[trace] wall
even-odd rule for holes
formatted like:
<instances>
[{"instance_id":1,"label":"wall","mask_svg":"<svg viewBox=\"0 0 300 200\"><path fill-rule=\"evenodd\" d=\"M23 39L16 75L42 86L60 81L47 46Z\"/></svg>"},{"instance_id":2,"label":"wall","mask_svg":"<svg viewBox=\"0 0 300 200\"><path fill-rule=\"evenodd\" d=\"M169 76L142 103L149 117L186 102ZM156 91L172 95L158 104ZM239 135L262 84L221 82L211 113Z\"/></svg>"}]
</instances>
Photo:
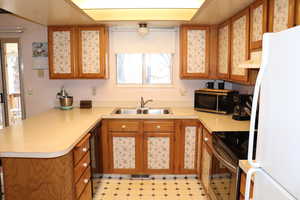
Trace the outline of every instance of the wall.
<instances>
[{"instance_id":1,"label":"wall","mask_svg":"<svg viewBox=\"0 0 300 200\"><path fill-rule=\"evenodd\" d=\"M146 99L151 98L158 104L164 106L178 105L181 106L193 106L193 93L195 89L204 87L206 80L179 80L179 40L178 30L175 34L175 45L174 47L175 59L173 71L174 83L173 87L159 88L129 88L119 87L115 85L115 56L110 56L109 61L109 80L49 80L48 73L46 69L44 77L40 78L35 70L32 70L32 42L43 42L47 41L47 27L30 22L14 16L6 14L0 14L0 26L21 26L25 28L25 32L21 34L0 34L0 38L15 37L20 38L21 45L22 63L25 94L25 99L27 116L32 116L54 107L57 103L55 96L63 84L73 97L76 105L79 100L90 99L94 101L94 104L102 106L127 105L135 105L141 96L144 96ZM128 49L137 47L141 48L143 43L142 39L136 34L134 36L131 30L130 36L126 37L128 44ZM114 32L110 39L110 54L113 55L120 46L118 40L119 34L114 40ZM164 38L169 36L163 34L159 36L162 41L156 44L160 48L164 48ZM151 41L151 32L148 38L143 39ZM232 87L230 83L226 85L227 89ZM93 90L97 93L93 96ZM172 105L170 102L174 102Z\"/></svg>"}]
</instances>

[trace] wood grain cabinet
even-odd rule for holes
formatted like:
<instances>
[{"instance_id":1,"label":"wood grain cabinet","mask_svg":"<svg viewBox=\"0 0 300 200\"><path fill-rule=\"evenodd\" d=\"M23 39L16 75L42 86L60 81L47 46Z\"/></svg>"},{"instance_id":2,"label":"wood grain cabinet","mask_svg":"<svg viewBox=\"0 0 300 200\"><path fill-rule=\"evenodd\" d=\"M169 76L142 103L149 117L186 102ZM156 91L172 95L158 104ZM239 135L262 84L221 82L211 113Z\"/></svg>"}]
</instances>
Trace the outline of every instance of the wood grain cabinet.
<instances>
[{"instance_id":1,"label":"wood grain cabinet","mask_svg":"<svg viewBox=\"0 0 300 200\"><path fill-rule=\"evenodd\" d=\"M213 165L212 167L212 163L213 157L211 149L212 141L212 137L209 132L207 132L204 128L203 130L203 134L202 153L202 157L201 176L201 180L206 191L207 193L209 189L209 188L211 172Z\"/></svg>"},{"instance_id":2,"label":"wood grain cabinet","mask_svg":"<svg viewBox=\"0 0 300 200\"><path fill-rule=\"evenodd\" d=\"M86 79L101 78L106 78L106 64L107 60L108 38L108 34L106 28L103 26L48 26L49 69L50 73L49 72L50 79L77 79L82 78Z\"/></svg>"},{"instance_id":3,"label":"wood grain cabinet","mask_svg":"<svg viewBox=\"0 0 300 200\"><path fill-rule=\"evenodd\" d=\"M267 30L267 9L268 4L267 0L256 0L250 7L250 49L253 50L257 49L262 48L262 43L263 35Z\"/></svg>"},{"instance_id":4,"label":"wood grain cabinet","mask_svg":"<svg viewBox=\"0 0 300 200\"><path fill-rule=\"evenodd\" d=\"M230 46L231 32L230 25L231 21L229 20L219 25L218 28L218 34L217 57L217 76L222 79L227 80L229 79L230 69Z\"/></svg>"},{"instance_id":5,"label":"wood grain cabinet","mask_svg":"<svg viewBox=\"0 0 300 200\"><path fill-rule=\"evenodd\" d=\"M267 31L273 32L277 32L293 27L295 22L295 8L296 0L269 0L269 30Z\"/></svg>"},{"instance_id":6,"label":"wood grain cabinet","mask_svg":"<svg viewBox=\"0 0 300 200\"><path fill-rule=\"evenodd\" d=\"M209 75L209 44L210 38L209 40L210 35L209 26L191 26L185 25L180 27L180 43L181 57L180 55L181 61L181 71L180 75L182 79L192 79L207 78Z\"/></svg>"},{"instance_id":7,"label":"wood grain cabinet","mask_svg":"<svg viewBox=\"0 0 300 200\"><path fill-rule=\"evenodd\" d=\"M249 82L248 81L248 70L246 69L240 68L239 65L249 59L249 9L247 8L248 9L244 10L237 15L232 18L231 31L231 68L230 79L233 81L245 83Z\"/></svg>"},{"instance_id":8,"label":"wood grain cabinet","mask_svg":"<svg viewBox=\"0 0 300 200\"><path fill-rule=\"evenodd\" d=\"M240 195L239 196L239 200L243 200L245 199L245 195L246 181L246 173L242 172L240 176L240 192L239 190ZM251 181L250 190L250 198L253 199L253 195L254 193L253 188L254 190L254 185L253 181Z\"/></svg>"},{"instance_id":9,"label":"wood grain cabinet","mask_svg":"<svg viewBox=\"0 0 300 200\"><path fill-rule=\"evenodd\" d=\"M199 125L197 120L182 120L181 129L180 136L181 134L180 141L181 141L180 148L181 156L180 165L180 169L181 173L191 174L195 174L197 171L197 148L198 142L197 144L198 138L198 127Z\"/></svg>"},{"instance_id":10,"label":"wood grain cabinet","mask_svg":"<svg viewBox=\"0 0 300 200\"><path fill-rule=\"evenodd\" d=\"M34 200L53 199L57 200L61 199L76 200L92 200L92 191L90 159L90 150L89 139L90 135L88 133L74 148L74 149L65 155L55 158L2 158L4 175L5 199L10 200L20 200L27 199Z\"/></svg>"}]
</instances>

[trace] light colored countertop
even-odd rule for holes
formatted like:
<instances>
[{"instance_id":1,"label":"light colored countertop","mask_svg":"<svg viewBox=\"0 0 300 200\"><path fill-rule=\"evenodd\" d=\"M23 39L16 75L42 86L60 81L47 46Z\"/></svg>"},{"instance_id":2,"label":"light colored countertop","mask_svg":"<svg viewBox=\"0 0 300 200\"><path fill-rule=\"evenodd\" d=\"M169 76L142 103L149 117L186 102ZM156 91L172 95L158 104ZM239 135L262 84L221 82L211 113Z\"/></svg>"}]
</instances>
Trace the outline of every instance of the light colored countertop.
<instances>
[{"instance_id":1,"label":"light colored countertop","mask_svg":"<svg viewBox=\"0 0 300 200\"><path fill-rule=\"evenodd\" d=\"M231 119L231 115L220 115L194 111L193 108L172 108L173 114L169 115L110 115L114 108L99 107L95 107L91 109L83 109L75 108L71 110L65 111L57 109L52 109L39 115L30 118L23 121L17 125L5 128L0 131L0 157L20 157L43 158L47 158L58 157L64 155L70 151L85 135L92 128L102 119L106 118L115 118L138 119L142 118L149 119L199 119L208 131L212 132L225 131L249 131L249 121L236 121Z\"/></svg>"},{"instance_id":2,"label":"light colored countertop","mask_svg":"<svg viewBox=\"0 0 300 200\"><path fill-rule=\"evenodd\" d=\"M248 161L249 160L240 160L239 162L239 166L246 174L249 170L250 168L251 170L251 166Z\"/></svg>"}]
</instances>

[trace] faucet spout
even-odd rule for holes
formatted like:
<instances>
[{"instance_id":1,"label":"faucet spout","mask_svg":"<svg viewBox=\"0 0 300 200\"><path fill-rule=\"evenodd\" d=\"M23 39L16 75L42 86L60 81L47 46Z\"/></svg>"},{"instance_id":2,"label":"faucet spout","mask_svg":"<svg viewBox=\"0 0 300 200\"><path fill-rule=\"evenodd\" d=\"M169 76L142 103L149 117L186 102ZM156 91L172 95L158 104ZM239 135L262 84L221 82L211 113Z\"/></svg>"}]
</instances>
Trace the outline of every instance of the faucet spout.
<instances>
[{"instance_id":1,"label":"faucet spout","mask_svg":"<svg viewBox=\"0 0 300 200\"><path fill-rule=\"evenodd\" d=\"M141 108L145 108L145 106L148 102L149 103L154 101L151 99L144 101L144 99L145 98L141 97L140 106Z\"/></svg>"}]
</instances>

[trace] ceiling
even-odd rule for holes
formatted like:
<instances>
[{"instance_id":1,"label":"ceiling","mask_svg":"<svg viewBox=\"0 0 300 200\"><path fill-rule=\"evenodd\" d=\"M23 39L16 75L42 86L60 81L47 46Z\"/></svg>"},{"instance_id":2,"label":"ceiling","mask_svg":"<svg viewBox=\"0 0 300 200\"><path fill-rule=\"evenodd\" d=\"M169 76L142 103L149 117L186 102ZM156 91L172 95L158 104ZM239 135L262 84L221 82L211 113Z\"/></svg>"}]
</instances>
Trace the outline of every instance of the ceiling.
<instances>
[{"instance_id":1,"label":"ceiling","mask_svg":"<svg viewBox=\"0 0 300 200\"><path fill-rule=\"evenodd\" d=\"M126 26L136 25L139 21L96 21L93 20L80 9L68 0L44 0L40 1L34 0L0 0L0 8L4 9L16 15L34 22L45 25L89 24L102 24ZM222 22L247 6L255 0L206 0L204 4L200 8L192 19L191 21L142 21L147 23L151 26L172 26L185 23L200 24L217 24Z\"/></svg>"}]
</instances>

